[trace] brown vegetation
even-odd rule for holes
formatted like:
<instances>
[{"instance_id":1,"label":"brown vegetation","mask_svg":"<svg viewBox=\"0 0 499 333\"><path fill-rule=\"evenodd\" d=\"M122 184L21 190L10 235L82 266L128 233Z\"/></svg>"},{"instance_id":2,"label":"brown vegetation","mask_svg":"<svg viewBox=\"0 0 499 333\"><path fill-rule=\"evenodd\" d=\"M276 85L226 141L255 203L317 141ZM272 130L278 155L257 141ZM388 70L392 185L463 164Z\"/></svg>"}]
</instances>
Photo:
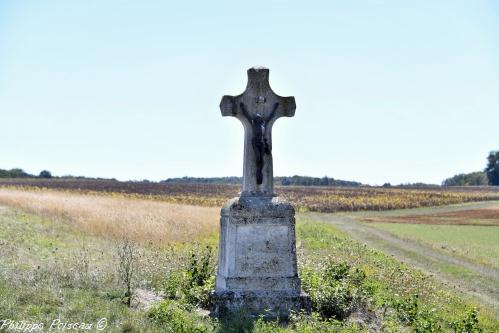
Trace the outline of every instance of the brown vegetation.
<instances>
[{"instance_id":1,"label":"brown vegetation","mask_svg":"<svg viewBox=\"0 0 499 333\"><path fill-rule=\"evenodd\" d=\"M363 218L362 220L366 222L400 223L421 224L444 225L466 225L489 226L499 226L499 209L477 209L473 210L464 210L449 212L444 212L425 215L388 216Z\"/></svg>"},{"instance_id":2,"label":"brown vegetation","mask_svg":"<svg viewBox=\"0 0 499 333\"><path fill-rule=\"evenodd\" d=\"M132 199L117 195L110 195L93 193L84 195L76 192L37 189L25 190L0 187L0 203L26 210L33 213L69 221L84 231L98 235L116 237L129 237L141 241L151 241L157 243L163 243L191 241L215 233L218 227L219 209L214 208L174 204L143 199Z\"/></svg>"},{"instance_id":3,"label":"brown vegetation","mask_svg":"<svg viewBox=\"0 0 499 333\"><path fill-rule=\"evenodd\" d=\"M436 187L414 188L346 187L293 187L283 186L276 189L277 194L292 202L299 211L334 212L338 211L383 210L437 206L467 202L491 200L499 200L499 187ZM184 204L209 207L220 207L230 198L237 196L241 186L231 185L205 184L182 184L139 182L123 182L108 180L63 179L5 179L0 181L0 187L5 186L51 188L90 193L101 192L116 193L137 198L145 198L177 204Z\"/></svg>"},{"instance_id":4,"label":"brown vegetation","mask_svg":"<svg viewBox=\"0 0 499 333\"><path fill-rule=\"evenodd\" d=\"M499 220L499 209L477 209L475 210L466 210L453 212L439 213L435 214L436 216L441 217L449 217L453 218L454 217L461 218L484 219L488 219Z\"/></svg>"}]
</instances>

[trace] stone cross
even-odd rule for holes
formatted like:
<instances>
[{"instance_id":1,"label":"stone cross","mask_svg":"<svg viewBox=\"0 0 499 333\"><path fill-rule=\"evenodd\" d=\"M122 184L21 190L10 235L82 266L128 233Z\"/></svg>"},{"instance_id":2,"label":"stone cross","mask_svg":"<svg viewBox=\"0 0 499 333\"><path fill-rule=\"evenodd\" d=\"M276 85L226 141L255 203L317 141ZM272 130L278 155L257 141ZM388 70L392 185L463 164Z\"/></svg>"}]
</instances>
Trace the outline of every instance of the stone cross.
<instances>
[{"instance_id":1,"label":"stone cross","mask_svg":"<svg viewBox=\"0 0 499 333\"><path fill-rule=\"evenodd\" d=\"M269 70L260 66L248 69L248 81L246 89L242 94L235 96L223 96L220 106L222 115L235 117L243 123L245 132L243 189L239 197L233 198L225 204L221 210L220 227L219 259L215 287L210 297L212 305L212 314L221 316L228 312L243 310L252 315L262 315L282 318L292 311L310 310L310 297L302 292L297 268L295 234L295 212L292 205L273 194L272 145L271 134L272 126L276 119L284 116L293 117L296 107L294 97L280 97L271 90L269 82Z\"/></svg>"},{"instance_id":2,"label":"stone cross","mask_svg":"<svg viewBox=\"0 0 499 333\"><path fill-rule=\"evenodd\" d=\"M273 92L269 83L269 69L262 67L253 67L248 70L248 81L246 89L242 94L235 96L223 96L220 106L222 116L234 116L243 123L245 133L244 148L243 184L241 196L259 196L270 197L274 195L273 188L272 138L271 134L273 122L281 117L294 117L296 106L294 97L281 97Z\"/></svg>"}]
</instances>

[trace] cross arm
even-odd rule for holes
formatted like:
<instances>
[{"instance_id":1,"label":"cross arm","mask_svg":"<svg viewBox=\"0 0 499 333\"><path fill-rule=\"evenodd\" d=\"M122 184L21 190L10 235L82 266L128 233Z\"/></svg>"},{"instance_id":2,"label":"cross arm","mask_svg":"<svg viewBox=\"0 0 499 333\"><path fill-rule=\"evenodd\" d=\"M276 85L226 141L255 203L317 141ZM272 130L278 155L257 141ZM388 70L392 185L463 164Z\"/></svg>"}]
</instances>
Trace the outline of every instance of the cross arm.
<instances>
[{"instance_id":1,"label":"cross arm","mask_svg":"<svg viewBox=\"0 0 499 333\"><path fill-rule=\"evenodd\" d=\"M289 97L280 97L279 95L279 99L278 101L279 105L276 109L276 113L277 117L292 117L295 115L296 105L295 98L291 96Z\"/></svg>"},{"instance_id":2,"label":"cross arm","mask_svg":"<svg viewBox=\"0 0 499 333\"><path fill-rule=\"evenodd\" d=\"M234 96L226 95L222 98L220 105L220 108L222 116L237 116L238 107L237 107L236 103L236 99Z\"/></svg>"},{"instance_id":3,"label":"cross arm","mask_svg":"<svg viewBox=\"0 0 499 333\"><path fill-rule=\"evenodd\" d=\"M248 70L248 81L246 89L242 94L235 96L225 95L222 99L220 105L222 116L232 116L238 118L242 121L251 121L256 114L263 116L266 121L271 123L280 117L293 117L295 113L296 105L294 97L283 97L276 94L272 91L269 82L269 69L261 67L253 67Z\"/></svg>"},{"instance_id":4,"label":"cross arm","mask_svg":"<svg viewBox=\"0 0 499 333\"><path fill-rule=\"evenodd\" d=\"M241 100L242 99L242 95L235 96L225 95L222 99L220 104L220 108L222 116L232 116L237 118L243 122L243 124L248 121L249 121L253 118L248 111L247 106L244 105Z\"/></svg>"}]
</instances>

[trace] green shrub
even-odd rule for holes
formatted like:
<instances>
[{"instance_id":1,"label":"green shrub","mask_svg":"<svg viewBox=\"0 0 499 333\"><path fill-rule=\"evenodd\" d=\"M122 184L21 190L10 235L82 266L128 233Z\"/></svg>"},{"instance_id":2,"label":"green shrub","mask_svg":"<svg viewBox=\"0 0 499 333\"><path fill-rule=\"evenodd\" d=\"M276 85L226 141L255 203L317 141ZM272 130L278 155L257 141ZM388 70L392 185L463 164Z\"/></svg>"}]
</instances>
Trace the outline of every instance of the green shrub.
<instances>
[{"instance_id":1,"label":"green shrub","mask_svg":"<svg viewBox=\"0 0 499 333\"><path fill-rule=\"evenodd\" d=\"M194 306L198 306L207 307L209 302L209 293L214 288L215 282L213 258L213 252L212 247L208 246L200 250L196 247L189 252L189 259L185 267L180 268L170 273L167 278L164 286L165 296L167 299L176 300Z\"/></svg>"},{"instance_id":2,"label":"green shrub","mask_svg":"<svg viewBox=\"0 0 499 333\"><path fill-rule=\"evenodd\" d=\"M303 288L311 297L314 310L318 312L325 318L333 318L344 321L357 306L367 303L369 297L373 291L372 287L365 284L366 278L366 274L361 270L357 268L353 269L350 265L344 262L340 263L336 263L329 261L322 270L315 270L309 267L304 267L301 272L302 284Z\"/></svg>"},{"instance_id":3,"label":"green shrub","mask_svg":"<svg viewBox=\"0 0 499 333\"><path fill-rule=\"evenodd\" d=\"M236 309L238 310L231 311L229 315L223 316L219 318L219 333L227 333L232 332L236 333L241 332L247 333L252 332L255 322L255 318L249 313L247 309Z\"/></svg>"},{"instance_id":4,"label":"green shrub","mask_svg":"<svg viewBox=\"0 0 499 333\"><path fill-rule=\"evenodd\" d=\"M352 309L353 301L353 297L348 287L343 284L338 284L333 286L328 284L324 284L315 292L314 303L317 311L319 311L324 317L329 318L333 317L340 320L346 318Z\"/></svg>"},{"instance_id":5,"label":"green shrub","mask_svg":"<svg viewBox=\"0 0 499 333\"><path fill-rule=\"evenodd\" d=\"M318 312L313 312L310 314L301 313L293 314L290 318L289 327L293 328L293 332L302 333L331 332L343 333L366 332L363 328L355 324L342 322L335 319L324 319Z\"/></svg>"},{"instance_id":6,"label":"green shrub","mask_svg":"<svg viewBox=\"0 0 499 333\"><path fill-rule=\"evenodd\" d=\"M478 313L478 309L474 308L468 312L463 320L459 322L454 322L450 324L451 328L452 328L454 333L482 333L483 331L479 324Z\"/></svg>"},{"instance_id":7,"label":"green shrub","mask_svg":"<svg viewBox=\"0 0 499 333\"><path fill-rule=\"evenodd\" d=\"M322 277L318 272L317 270L309 266L305 266L301 268L300 272L300 276L302 288L305 291L310 294L315 290L317 290L322 283Z\"/></svg>"},{"instance_id":8,"label":"green shrub","mask_svg":"<svg viewBox=\"0 0 499 333\"><path fill-rule=\"evenodd\" d=\"M215 268L211 265L211 260L213 256L212 250L211 246L206 246L206 248L197 253L191 250L190 260L188 268L189 278L191 287L199 286L203 286L213 273Z\"/></svg>"},{"instance_id":9,"label":"green shrub","mask_svg":"<svg viewBox=\"0 0 499 333\"><path fill-rule=\"evenodd\" d=\"M214 289L215 285L215 276L209 276L204 282L204 284L200 286L196 286L190 289L187 300L189 303L197 305L204 308L208 308L210 304L209 303L209 298L210 292Z\"/></svg>"},{"instance_id":10,"label":"green shrub","mask_svg":"<svg viewBox=\"0 0 499 333\"><path fill-rule=\"evenodd\" d=\"M261 317L255 321L252 329L244 331L246 332L259 333L284 333L288 332L303 333L332 332L341 333L347 333L364 332L366 331L354 324L350 324L338 321L334 319L323 319L319 313L313 313L309 315L302 313L291 315L289 322L284 323L277 320L268 321Z\"/></svg>"},{"instance_id":11,"label":"green shrub","mask_svg":"<svg viewBox=\"0 0 499 333\"><path fill-rule=\"evenodd\" d=\"M277 320L275 321L266 321L262 318L257 318L259 319L255 321L253 328L251 332L254 333L278 333L285 332L285 329L281 327L280 326Z\"/></svg>"},{"instance_id":12,"label":"green shrub","mask_svg":"<svg viewBox=\"0 0 499 333\"><path fill-rule=\"evenodd\" d=\"M440 323L440 319L436 314L434 309L429 309L420 303L418 295L414 295L404 299L394 301L394 307L397 313L398 318L402 324L413 327L415 333L427 333L440 332L442 331L442 327Z\"/></svg>"},{"instance_id":13,"label":"green shrub","mask_svg":"<svg viewBox=\"0 0 499 333\"><path fill-rule=\"evenodd\" d=\"M411 296L413 297L400 300L394 300L394 307L397 312L398 319L405 325L411 325L417 320L419 308L418 295Z\"/></svg>"},{"instance_id":14,"label":"green shrub","mask_svg":"<svg viewBox=\"0 0 499 333\"><path fill-rule=\"evenodd\" d=\"M338 281L340 281L348 277L350 270L350 266L345 262L344 262L337 264L333 264L329 262L324 271L324 276L327 282L332 283Z\"/></svg>"},{"instance_id":15,"label":"green shrub","mask_svg":"<svg viewBox=\"0 0 499 333\"><path fill-rule=\"evenodd\" d=\"M171 272L167 277L164 286L165 298L175 300L182 300L185 296L186 290L189 290L189 282L186 269L180 269Z\"/></svg>"},{"instance_id":16,"label":"green shrub","mask_svg":"<svg viewBox=\"0 0 499 333\"><path fill-rule=\"evenodd\" d=\"M190 312L179 303L172 300L165 300L158 305L150 309L148 313L149 318L158 324L162 325L165 332L184 333L202 333L213 332L214 328L209 321L205 321L199 316L194 313Z\"/></svg>"}]
</instances>

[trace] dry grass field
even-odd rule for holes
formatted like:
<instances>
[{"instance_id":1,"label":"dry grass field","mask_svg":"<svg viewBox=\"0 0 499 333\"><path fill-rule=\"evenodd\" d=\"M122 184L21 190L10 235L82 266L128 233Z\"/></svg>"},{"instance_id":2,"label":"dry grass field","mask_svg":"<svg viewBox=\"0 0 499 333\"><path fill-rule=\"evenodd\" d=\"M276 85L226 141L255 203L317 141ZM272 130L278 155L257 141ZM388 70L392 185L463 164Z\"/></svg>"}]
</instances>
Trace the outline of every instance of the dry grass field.
<instances>
[{"instance_id":1,"label":"dry grass field","mask_svg":"<svg viewBox=\"0 0 499 333\"><path fill-rule=\"evenodd\" d=\"M85 195L80 193L64 191L32 189L28 191L17 189L0 188L0 203L36 214L53 218L58 218L69 221L81 230L98 236L127 237L140 241L160 243L183 242L214 235L218 229L219 208L182 205L143 199L133 199L124 197L120 195L92 194Z\"/></svg>"}]
</instances>

